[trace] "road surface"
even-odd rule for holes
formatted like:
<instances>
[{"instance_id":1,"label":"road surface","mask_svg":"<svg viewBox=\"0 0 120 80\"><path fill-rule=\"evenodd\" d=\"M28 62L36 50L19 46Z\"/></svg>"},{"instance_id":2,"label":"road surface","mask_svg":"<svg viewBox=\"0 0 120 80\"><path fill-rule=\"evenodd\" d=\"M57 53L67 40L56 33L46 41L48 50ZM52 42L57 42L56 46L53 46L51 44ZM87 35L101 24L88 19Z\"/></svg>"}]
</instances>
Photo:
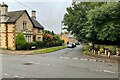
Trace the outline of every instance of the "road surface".
<instances>
[{"instance_id":1,"label":"road surface","mask_svg":"<svg viewBox=\"0 0 120 80\"><path fill-rule=\"evenodd\" d=\"M45 54L29 55L12 55L2 54L2 77L5 78L118 78L118 64L116 63L109 63L102 61L97 61L94 59L89 59L91 58L83 55L82 54L83 45L80 45L75 48L68 48L54 52Z\"/></svg>"}]
</instances>

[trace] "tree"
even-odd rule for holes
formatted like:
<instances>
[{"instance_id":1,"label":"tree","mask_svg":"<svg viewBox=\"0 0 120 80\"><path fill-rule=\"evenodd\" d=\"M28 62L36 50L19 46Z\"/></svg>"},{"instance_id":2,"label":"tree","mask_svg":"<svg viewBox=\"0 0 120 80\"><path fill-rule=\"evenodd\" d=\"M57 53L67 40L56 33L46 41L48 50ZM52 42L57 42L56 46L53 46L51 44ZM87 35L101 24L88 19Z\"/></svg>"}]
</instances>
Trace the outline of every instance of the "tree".
<instances>
[{"instance_id":1,"label":"tree","mask_svg":"<svg viewBox=\"0 0 120 80\"><path fill-rule=\"evenodd\" d=\"M96 8L94 7L99 6L103 4L104 3L96 3L86 2L82 2L78 4L73 4L73 7L71 7L67 8L67 12L64 16L64 18L63 22L65 26L68 26L67 30L72 32L73 34L77 36L78 39L83 40L87 40L86 33L86 27L88 27L88 25L87 20L88 22L87 16L87 12L91 9ZM80 37L82 38L79 38Z\"/></svg>"},{"instance_id":2,"label":"tree","mask_svg":"<svg viewBox=\"0 0 120 80\"><path fill-rule=\"evenodd\" d=\"M54 31L52 31L51 34L54 35L55 35Z\"/></svg>"},{"instance_id":3,"label":"tree","mask_svg":"<svg viewBox=\"0 0 120 80\"><path fill-rule=\"evenodd\" d=\"M72 7L69 7L67 8L67 12L64 16L64 18L63 22L65 26L68 26L67 30L72 32L75 36L76 34L77 39L84 41L96 43L101 42L119 42L120 36L119 38L120 32L120 23L119 25L120 19L119 21L120 13L120 2L109 2L111 3L107 2L80 2L82 3L75 4L73 3Z\"/></svg>"},{"instance_id":4,"label":"tree","mask_svg":"<svg viewBox=\"0 0 120 80\"><path fill-rule=\"evenodd\" d=\"M21 50L19 49L23 49L22 48L26 42L25 38L23 33L19 32L16 37L16 49Z\"/></svg>"},{"instance_id":5,"label":"tree","mask_svg":"<svg viewBox=\"0 0 120 80\"><path fill-rule=\"evenodd\" d=\"M91 26L91 28L96 30L97 34L96 36L98 37L98 40L106 42L111 42L115 43L113 42L119 43L120 38L119 34L120 36L120 22L119 24L120 20L119 21L120 13L120 2L111 2L113 3L108 3L104 4L98 8L94 9L89 11L87 15L88 16L88 20Z\"/></svg>"}]
</instances>

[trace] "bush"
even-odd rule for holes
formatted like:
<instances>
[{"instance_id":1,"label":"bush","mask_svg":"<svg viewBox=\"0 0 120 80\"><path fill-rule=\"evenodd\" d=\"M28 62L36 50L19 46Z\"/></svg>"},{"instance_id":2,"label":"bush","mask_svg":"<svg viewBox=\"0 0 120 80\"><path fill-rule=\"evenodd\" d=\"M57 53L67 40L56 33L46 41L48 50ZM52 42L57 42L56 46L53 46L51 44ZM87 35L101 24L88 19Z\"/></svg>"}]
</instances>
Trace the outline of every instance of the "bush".
<instances>
[{"instance_id":1,"label":"bush","mask_svg":"<svg viewBox=\"0 0 120 80\"><path fill-rule=\"evenodd\" d=\"M50 47L58 46L62 46L62 42L60 41L58 42L49 42L48 45Z\"/></svg>"},{"instance_id":2,"label":"bush","mask_svg":"<svg viewBox=\"0 0 120 80\"><path fill-rule=\"evenodd\" d=\"M37 49L38 44L35 42L26 42L23 47L23 50L28 50ZM35 48L32 48L33 47Z\"/></svg>"},{"instance_id":3,"label":"bush","mask_svg":"<svg viewBox=\"0 0 120 80\"><path fill-rule=\"evenodd\" d=\"M114 49L111 49L111 53L112 55L116 55L116 48L112 48Z\"/></svg>"},{"instance_id":4,"label":"bush","mask_svg":"<svg viewBox=\"0 0 120 80\"><path fill-rule=\"evenodd\" d=\"M24 34L20 32L20 33L17 34L16 39L16 49L19 50L23 49L23 47L26 42L25 37L24 39Z\"/></svg>"},{"instance_id":5,"label":"bush","mask_svg":"<svg viewBox=\"0 0 120 80\"><path fill-rule=\"evenodd\" d=\"M100 48L100 53L104 53L104 48Z\"/></svg>"},{"instance_id":6,"label":"bush","mask_svg":"<svg viewBox=\"0 0 120 80\"><path fill-rule=\"evenodd\" d=\"M36 41L37 45L38 44L37 48L40 49L41 48L45 48L46 47L46 43L43 41Z\"/></svg>"},{"instance_id":7,"label":"bush","mask_svg":"<svg viewBox=\"0 0 120 80\"><path fill-rule=\"evenodd\" d=\"M96 47L95 47L98 52L100 49L100 45L96 45Z\"/></svg>"}]
</instances>

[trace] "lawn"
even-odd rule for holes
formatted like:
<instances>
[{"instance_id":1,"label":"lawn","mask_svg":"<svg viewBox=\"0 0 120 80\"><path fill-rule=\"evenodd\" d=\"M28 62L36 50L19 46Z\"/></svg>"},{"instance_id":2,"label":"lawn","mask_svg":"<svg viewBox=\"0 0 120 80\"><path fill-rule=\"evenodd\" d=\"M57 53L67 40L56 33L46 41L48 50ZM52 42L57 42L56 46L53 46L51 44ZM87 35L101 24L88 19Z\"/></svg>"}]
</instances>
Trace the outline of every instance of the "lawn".
<instances>
[{"instance_id":1,"label":"lawn","mask_svg":"<svg viewBox=\"0 0 120 80\"><path fill-rule=\"evenodd\" d=\"M42 49L38 50L33 52L33 54L41 54L48 53L56 51L63 49L67 48L65 47L67 46L57 46L59 47L54 47Z\"/></svg>"}]
</instances>

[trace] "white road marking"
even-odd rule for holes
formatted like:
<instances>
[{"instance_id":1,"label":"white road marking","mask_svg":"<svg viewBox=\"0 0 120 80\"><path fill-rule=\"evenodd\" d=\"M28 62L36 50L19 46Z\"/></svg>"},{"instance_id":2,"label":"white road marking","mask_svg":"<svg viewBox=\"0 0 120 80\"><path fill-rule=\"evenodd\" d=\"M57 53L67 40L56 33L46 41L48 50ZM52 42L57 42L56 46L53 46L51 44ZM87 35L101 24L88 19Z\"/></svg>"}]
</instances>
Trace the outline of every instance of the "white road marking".
<instances>
[{"instance_id":1,"label":"white road marking","mask_svg":"<svg viewBox=\"0 0 120 80\"><path fill-rule=\"evenodd\" d=\"M89 70L96 71L109 73L117 73L109 70L101 70L95 69L91 69Z\"/></svg>"},{"instance_id":2,"label":"white road marking","mask_svg":"<svg viewBox=\"0 0 120 80\"><path fill-rule=\"evenodd\" d=\"M79 59L82 60L87 61L89 59Z\"/></svg>"},{"instance_id":3,"label":"white road marking","mask_svg":"<svg viewBox=\"0 0 120 80\"><path fill-rule=\"evenodd\" d=\"M7 76L10 75L6 73L3 75Z\"/></svg>"},{"instance_id":4,"label":"white road marking","mask_svg":"<svg viewBox=\"0 0 120 80\"><path fill-rule=\"evenodd\" d=\"M114 73L116 72L105 70L102 71L105 72L110 73Z\"/></svg>"},{"instance_id":5,"label":"white road marking","mask_svg":"<svg viewBox=\"0 0 120 80\"><path fill-rule=\"evenodd\" d=\"M63 59L63 57L58 57L61 59Z\"/></svg>"},{"instance_id":6,"label":"white road marking","mask_svg":"<svg viewBox=\"0 0 120 80\"><path fill-rule=\"evenodd\" d=\"M83 60L85 59L81 59L79 60Z\"/></svg>"},{"instance_id":7,"label":"white road marking","mask_svg":"<svg viewBox=\"0 0 120 80\"><path fill-rule=\"evenodd\" d=\"M14 76L14 78L18 78L18 76Z\"/></svg>"},{"instance_id":8,"label":"white road marking","mask_svg":"<svg viewBox=\"0 0 120 80\"><path fill-rule=\"evenodd\" d=\"M68 57L64 57L64 59L71 59Z\"/></svg>"},{"instance_id":9,"label":"white road marking","mask_svg":"<svg viewBox=\"0 0 120 80\"><path fill-rule=\"evenodd\" d=\"M78 58L73 58L73 60L78 60Z\"/></svg>"},{"instance_id":10,"label":"white road marking","mask_svg":"<svg viewBox=\"0 0 120 80\"><path fill-rule=\"evenodd\" d=\"M96 71L102 72L102 70L95 69L91 69L89 70Z\"/></svg>"}]
</instances>

